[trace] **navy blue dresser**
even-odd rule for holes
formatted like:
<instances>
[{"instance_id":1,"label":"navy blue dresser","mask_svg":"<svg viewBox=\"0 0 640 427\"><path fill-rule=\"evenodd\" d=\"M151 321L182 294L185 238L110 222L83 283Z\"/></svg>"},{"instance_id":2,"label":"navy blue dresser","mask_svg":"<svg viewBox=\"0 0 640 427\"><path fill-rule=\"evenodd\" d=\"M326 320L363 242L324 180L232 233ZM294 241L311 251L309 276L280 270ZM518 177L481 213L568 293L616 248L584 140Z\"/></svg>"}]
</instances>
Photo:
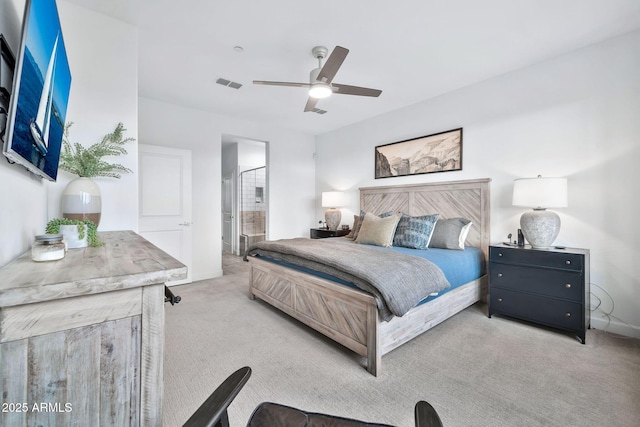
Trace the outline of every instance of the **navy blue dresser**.
<instances>
[{"instance_id":1,"label":"navy blue dresser","mask_svg":"<svg viewBox=\"0 0 640 427\"><path fill-rule=\"evenodd\" d=\"M563 248L533 249L529 246L517 247L502 245L492 245L489 249L489 302L488 315L498 314L512 317L575 333L584 345L586 334L586 329L590 327L589 249Z\"/></svg>"}]
</instances>

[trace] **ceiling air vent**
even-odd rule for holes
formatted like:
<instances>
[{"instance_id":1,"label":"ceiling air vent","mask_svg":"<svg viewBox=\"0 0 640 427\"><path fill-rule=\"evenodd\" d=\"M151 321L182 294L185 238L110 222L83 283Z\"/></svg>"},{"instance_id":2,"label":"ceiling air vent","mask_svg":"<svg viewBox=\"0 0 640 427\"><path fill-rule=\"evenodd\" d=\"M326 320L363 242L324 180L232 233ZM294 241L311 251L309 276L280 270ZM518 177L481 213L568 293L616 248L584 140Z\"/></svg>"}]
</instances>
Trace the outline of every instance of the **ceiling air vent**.
<instances>
[{"instance_id":1,"label":"ceiling air vent","mask_svg":"<svg viewBox=\"0 0 640 427\"><path fill-rule=\"evenodd\" d=\"M318 108L314 108L310 111L320 114L323 114L328 113L326 112L328 111L324 110Z\"/></svg>"},{"instance_id":2,"label":"ceiling air vent","mask_svg":"<svg viewBox=\"0 0 640 427\"><path fill-rule=\"evenodd\" d=\"M242 84L236 82L230 81L226 79L220 78L219 77L216 81L216 83L225 86L230 87L234 89L238 89L243 86L242 85Z\"/></svg>"}]
</instances>

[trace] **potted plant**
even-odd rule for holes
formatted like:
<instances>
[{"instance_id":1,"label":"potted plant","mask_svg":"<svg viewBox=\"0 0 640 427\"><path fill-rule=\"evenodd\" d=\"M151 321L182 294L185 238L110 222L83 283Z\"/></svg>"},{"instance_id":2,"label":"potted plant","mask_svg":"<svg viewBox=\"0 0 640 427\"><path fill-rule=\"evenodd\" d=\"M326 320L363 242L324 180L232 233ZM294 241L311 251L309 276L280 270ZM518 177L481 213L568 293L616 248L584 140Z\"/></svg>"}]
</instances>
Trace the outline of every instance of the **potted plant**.
<instances>
[{"instance_id":1,"label":"potted plant","mask_svg":"<svg viewBox=\"0 0 640 427\"><path fill-rule=\"evenodd\" d=\"M69 131L74 122L69 122L64 126L63 147L60 156L59 168L79 177L70 182L65 189L62 196L62 213L65 218L80 220L88 219L99 226L101 211L101 195L99 187L89 178L98 177L109 177L119 179L122 173L132 173L130 169L120 164L105 161L104 158L128 154L124 146L128 142L135 141L134 138L124 136L125 130L123 123L118 123L114 131L105 135L99 143L94 144L87 148L78 143L71 143L69 139Z\"/></svg>"},{"instance_id":2,"label":"potted plant","mask_svg":"<svg viewBox=\"0 0 640 427\"><path fill-rule=\"evenodd\" d=\"M63 234L66 243L69 249L85 247L88 245L94 247L102 246L104 244L98 240L97 233L97 225L90 220L77 220L65 218L56 218L51 220L47 223L46 230L46 234Z\"/></svg>"}]
</instances>

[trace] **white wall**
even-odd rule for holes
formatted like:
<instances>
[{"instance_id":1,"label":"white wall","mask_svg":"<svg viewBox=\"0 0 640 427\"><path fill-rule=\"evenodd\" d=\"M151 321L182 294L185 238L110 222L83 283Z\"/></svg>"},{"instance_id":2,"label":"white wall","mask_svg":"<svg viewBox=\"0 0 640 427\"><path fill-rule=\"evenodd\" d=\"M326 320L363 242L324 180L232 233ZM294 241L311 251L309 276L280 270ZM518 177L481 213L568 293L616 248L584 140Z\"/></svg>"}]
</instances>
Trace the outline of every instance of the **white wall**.
<instances>
[{"instance_id":1,"label":"white wall","mask_svg":"<svg viewBox=\"0 0 640 427\"><path fill-rule=\"evenodd\" d=\"M610 330L640 337L640 251L637 243L640 239L637 217L640 207L638 188L640 179L640 31L620 37L387 114L317 137L316 194L332 188L349 191L350 205L343 212L343 223L351 223L351 213L359 211L357 187L491 177L491 234L493 243L505 240L508 233L515 234L522 209L510 206L513 178L541 176L567 176L569 185L569 208L555 210L562 218L562 229L556 244L591 249L592 293L602 300L602 309L609 312L613 307L609 294L615 303L615 309ZM448 130L463 126L463 171L374 180L374 146ZM592 325L603 329L607 321L600 310L592 315ZM316 216L321 218L323 209L316 203Z\"/></svg>"},{"instance_id":2,"label":"white wall","mask_svg":"<svg viewBox=\"0 0 640 427\"><path fill-rule=\"evenodd\" d=\"M313 137L235 118L183 107L141 97L139 101L139 127L140 143L189 149L193 150L193 224L194 246L193 273L194 281L221 275L222 238L221 219L221 174L222 168L221 139L223 134L240 135L246 138L268 142L269 215L268 226L270 239L306 236L314 213L315 166L313 161L314 143Z\"/></svg>"},{"instance_id":3,"label":"white wall","mask_svg":"<svg viewBox=\"0 0 640 427\"><path fill-rule=\"evenodd\" d=\"M266 165L266 158L267 144L263 142L240 140L238 143L238 172L240 173L247 170L261 167Z\"/></svg>"},{"instance_id":4,"label":"white wall","mask_svg":"<svg viewBox=\"0 0 640 427\"><path fill-rule=\"evenodd\" d=\"M99 141L104 134L113 130L118 122L122 121L128 129L127 135L137 138L137 30L131 26L64 1L60 0L58 6L72 77L71 90L67 113L67 121L75 121L70 138L87 146ZM30 248L34 234L42 234L48 220L60 216L60 196L67 182L75 177L61 170L57 182L53 183L36 178L18 165L10 165L1 157L0 162L0 257L0 267ZM137 180L134 174L119 180L96 179L103 196L103 217L99 230L137 229ZM13 51L17 54L24 9L24 0L3 0L0 4L0 31L6 34ZM118 162L137 171L137 143L131 143L127 148L130 155L118 158Z\"/></svg>"},{"instance_id":5,"label":"white wall","mask_svg":"<svg viewBox=\"0 0 640 427\"><path fill-rule=\"evenodd\" d=\"M70 140L88 146L100 141L105 134L113 131L118 123L122 122L127 130L125 135L137 139L125 145L128 155L106 160L122 164L132 170L132 174L123 174L120 179L92 177L102 191L102 213L99 231L120 230L138 230L138 158L137 51L137 29L133 26L64 1L58 1L59 8L72 75L72 85L66 121L75 122L70 131ZM49 186L49 198L48 217L61 217L60 201L65 185L76 176L61 170L56 183Z\"/></svg>"}]
</instances>

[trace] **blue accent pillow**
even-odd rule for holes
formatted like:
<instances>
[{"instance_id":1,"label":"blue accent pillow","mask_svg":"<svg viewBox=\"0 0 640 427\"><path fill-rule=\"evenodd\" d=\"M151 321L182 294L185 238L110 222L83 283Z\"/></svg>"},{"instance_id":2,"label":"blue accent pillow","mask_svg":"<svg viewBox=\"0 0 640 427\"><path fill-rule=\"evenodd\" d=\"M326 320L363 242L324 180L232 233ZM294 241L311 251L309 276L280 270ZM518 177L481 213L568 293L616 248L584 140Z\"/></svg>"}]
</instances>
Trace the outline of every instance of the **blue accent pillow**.
<instances>
[{"instance_id":1,"label":"blue accent pillow","mask_svg":"<svg viewBox=\"0 0 640 427\"><path fill-rule=\"evenodd\" d=\"M429 244L436 222L439 218L439 214L412 217L403 213L395 232L393 244L395 246L405 247L415 249L428 249Z\"/></svg>"}]
</instances>

